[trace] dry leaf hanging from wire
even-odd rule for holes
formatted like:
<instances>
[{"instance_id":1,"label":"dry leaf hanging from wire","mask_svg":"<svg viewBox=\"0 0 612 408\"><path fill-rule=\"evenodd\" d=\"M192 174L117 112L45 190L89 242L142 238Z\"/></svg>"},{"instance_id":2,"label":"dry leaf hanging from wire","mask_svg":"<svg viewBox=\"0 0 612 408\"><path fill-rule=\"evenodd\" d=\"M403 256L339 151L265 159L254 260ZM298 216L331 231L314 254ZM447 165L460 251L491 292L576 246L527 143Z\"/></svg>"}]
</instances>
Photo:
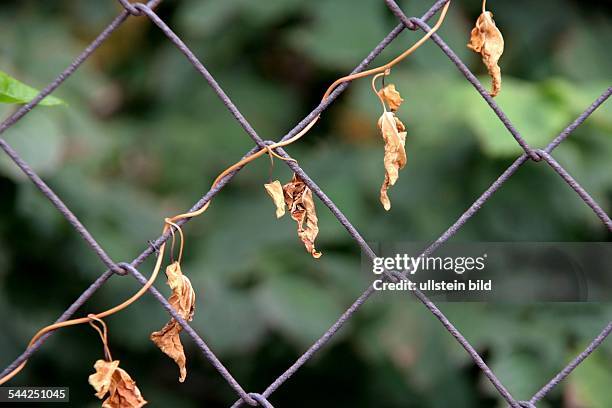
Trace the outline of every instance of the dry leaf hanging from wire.
<instances>
[{"instance_id":1,"label":"dry leaf hanging from wire","mask_svg":"<svg viewBox=\"0 0 612 408\"><path fill-rule=\"evenodd\" d=\"M389 108L394 112L398 109L403 101L399 93L396 89L394 84L389 84L383 88L378 91L378 94L382 100L386 103Z\"/></svg>"},{"instance_id":2,"label":"dry leaf hanging from wire","mask_svg":"<svg viewBox=\"0 0 612 408\"><path fill-rule=\"evenodd\" d=\"M498 94L501 88L501 71L498 62L504 50L504 41L501 33L494 22L492 13L488 11L484 11L478 18L475 26L471 32L471 37L467 47L476 52L481 54L483 62L487 67L489 73L492 78L492 88L490 95L494 97Z\"/></svg>"},{"instance_id":3,"label":"dry leaf hanging from wire","mask_svg":"<svg viewBox=\"0 0 612 408\"><path fill-rule=\"evenodd\" d=\"M88 381L96 391L96 395L99 399L103 399L107 393L108 397L102 402L102 408L138 408L143 406L148 403L142 396L136 384L125 370L119 368L119 360L111 361L97 360L94 366L96 372L88 377Z\"/></svg>"},{"instance_id":4,"label":"dry leaf hanging from wire","mask_svg":"<svg viewBox=\"0 0 612 408\"><path fill-rule=\"evenodd\" d=\"M285 213L285 204L284 197L283 188L280 181L276 180L271 183L264 184L265 189L272 199L276 207L276 217L281 218Z\"/></svg>"},{"instance_id":5,"label":"dry leaf hanging from wire","mask_svg":"<svg viewBox=\"0 0 612 408\"><path fill-rule=\"evenodd\" d=\"M191 321L193 317L195 309L195 293L189 279L183 275L180 266L179 262L175 262L168 266L166 270L167 282L172 290L172 294L168 300L172 307L179 313L181 317L187 321ZM182 326L173 318L159 331L153 332L150 337L153 342L166 354L174 360L178 366L180 371L179 381L182 382L186 379L186 358L179 334L182 330Z\"/></svg>"},{"instance_id":6,"label":"dry leaf hanging from wire","mask_svg":"<svg viewBox=\"0 0 612 408\"><path fill-rule=\"evenodd\" d=\"M284 199L292 217L297 223L298 236L304 244L308 252L315 258L319 258L322 254L316 251L314 244L319 231L318 222L312 192L295 173L292 180L283 186Z\"/></svg>"},{"instance_id":7,"label":"dry leaf hanging from wire","mask_svg":"<svg viewBox=\"0 0 612 408\"><path fill-rule=\"evenodd\" d=\"M399 170L405 166L407 159L405 149L406 132L404 124L397 118L393 112L384 112L377 123L380 130L385 144L384 157L385 177L380 192L380 200L384 207L387 211L392 207L387 193L389 186L394 185L399 176Z\"/></svg>"}]
</instances>

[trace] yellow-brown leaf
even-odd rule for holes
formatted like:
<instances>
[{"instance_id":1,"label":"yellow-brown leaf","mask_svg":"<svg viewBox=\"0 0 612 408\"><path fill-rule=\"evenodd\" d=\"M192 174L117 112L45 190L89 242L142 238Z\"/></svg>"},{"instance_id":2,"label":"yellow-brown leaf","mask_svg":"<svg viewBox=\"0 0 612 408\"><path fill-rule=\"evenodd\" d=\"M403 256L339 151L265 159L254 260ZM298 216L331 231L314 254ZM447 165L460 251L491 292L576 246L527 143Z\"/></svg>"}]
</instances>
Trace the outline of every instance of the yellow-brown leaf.
<instances>
[{"instance_id":1,"label":"yellow-brown leaf","mask_svg":"<svg viewBox=\"0 0 612 408\"><path fill-rule=\"evenodd\" d=\"M116 369L118 368L119 362L118 360L110 362L103 360L97 360L94 366L96 373L90 375L88 379L89 383L93 386L96 391L96 396L101 400L108 391L110 387L111 379Z\"/></svg>"},{"instance_id":2,"label":"yellow-brown leaf","mask_svg":"<svg viewBox=\"0 0 612 408\"><path fill-rule=\"evenodd\" d=\"M179 334L182 330L182 327L172 318L162 329L151 334L150 338L160 350L174 360L179 368L179 381L184 382L186 375L186 358Z\"/></svg>"},{"instance_id":3,"label":"yellow-brown leaf","mask_svg":"<svg viewBox=\"0 0 612 408\"><path fill-rule=\"evenodd\" d=\"M102 402L102 408L138 408L143 406L148 403L142 396L136 384L125 370L119 368L119 360L111 361L97 360L94 366L96 372L88 377L89 382L96 391L96 396L101 400L108 392L108 397Z\"/></svg>"},{"instance_id":4,"label":"yellow-brown leaf","mask_svg":"<svg viewBox=\"0 0 612 408\"><path fill-rule=\"evenodd\" d=\"M179 262L175 262L166 268L167 283L172 290L172 294L168 300L172 307L179 313L181 317L187 321L191 321L195 311L195 293L189 279L183 275L180 266ZM182 327L173 317L162 329L151 334L150 338L160 349L160 350L173 359L178 366L180 371L179 380L182 383L186 377L186 358L179 334L182 330Z\"/></svg>"},{"instance_id":5,"label":"yellow-brown leaf","mask_svg":"<svg viewBox=\"0 0 612 408\"><path fill-rule=\"evenodd\" d=\"M271 183L263 184L267 192L272 199L276 207L276 217L281 218L285 213L285 205L283 189L280 181L276 180Z\"/></svg>"},{"instance_id":6,"label":"yellow-brown leaf","mask_svg":"<svg viewBox=\"0 0 612 408\"><path fill-rule=\"evenodd\" d=\"M399 93L396 89L394 84L390 84L378 91L378 94L391 110L395 112L400 106L403 101Z\"/></svg>"},{"instance_id":7,"label":"yellow-brown leaf","mask_svg":"<svg viewBox=\"0 0 612 408\"><path fill-rule=\"evenodd\" d=\"M471 32L471 37L467 47L476 52L481 54L483 62L487 67L489 73L492 78L492 88L490 95L494 97L498 94L501 88L501 71L498 62L504 50L504 42L502 34L496 26L491 12L485 11L479 16L475 25Z\"/></svg>"},{"instance_id":8,"label":"yellow-brown leaf","mask_svg":"<svg viewBox=\"0 0 612 408\"><path fill-rule=\"evenodd\" d=\"M380 130L385 144L384 157L385 177L380 192L380 200L384 207L387 211L392 207L387 193L389 186L394 185L399 176L399 170L405 166L407 159L405 149L405 142L406 136L405 127L401 121L391 112L384 112L377 123Z\"/></svg>"},{"instance_id":9,"label":"yellow-brown leaf","mask_svg":"<svg viewBox=\"0 0 612 408\"><path fill-rule=\"evenodd\" d=\"M284 198L292 218L297 222L297 227L298 235L304 244L308 252L315 258L319 258L322 254L316 251L314 244L319 231L318 224L318 220L311 190L306 185L295 173L291 181L283 186Z\"/></svg>"}]
</instances>

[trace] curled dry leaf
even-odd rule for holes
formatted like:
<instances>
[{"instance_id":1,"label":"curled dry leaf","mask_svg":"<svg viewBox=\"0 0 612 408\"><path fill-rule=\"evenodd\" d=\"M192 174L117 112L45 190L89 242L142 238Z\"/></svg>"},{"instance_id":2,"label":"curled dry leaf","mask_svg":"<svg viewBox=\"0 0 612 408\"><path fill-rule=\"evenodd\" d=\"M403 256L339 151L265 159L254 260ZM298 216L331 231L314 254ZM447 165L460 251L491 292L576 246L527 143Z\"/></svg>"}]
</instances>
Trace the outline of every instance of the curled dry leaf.
<instances>
[{"instance_id":1,"label":"curled dry leaf","mask_svg":"<svg viewBox=\"0 0 612 408\"><path fill-rule=\"evenodd\" d=\"M292 180L283 186L284 199L292 217L297 223L298 236L304 244L308 252L315 258L319 258L322 254L316 251L314 244L319 231L317 217L312 192L295 173Z\"/></svg>"},{"instance_id":2,"label":"curled dry leaf","mask_svg":"<svg viewBox=\"0 0 612 408\"><path fill-rule=\"evenodd\" d=\"M172 307L179 313L181 317L187 321L191 321L193 317L195 309L195 293L189 279L183 275L180 266L179 262L174 262L166 268L167 283L172 290L172 294L168 300ZM182 327L173 317L162 329L151 334L150 338L163 352L174 360L178 366L180 371L179 381L182 382L186 379L186 358L179 334L182 330Z\"/></svg>"},{"instance_id":3,"label":"curled dry leaf","mask_svg":"<svg viewBox=\"0 0 612 408\"><path fill-rule=\"evenodd\" d=\"M147 402L142 396L136 384L125 370L119 368L119 360L111 361L97 360L94 366L96 372L88 377L88 381L96 391L96 397L102 400L108 392L108 397L102 402L102 408L136 408L144 406Z\"/></svg>"},{"instance_id":4,"label":"curled dry leaf","mask_svg":"<svg viewBox=\"0 0 612 408\"><path fill-rule=\"evenodd\" d=\"M405 166L407 159L405 149L406 132L404 124L395 116L393 112L384 112L378 121L378 125L385 143L384 156L385 177L380 192L380 200L387 212L391 206L387 191L390 185L394 185L399 176L399 170Z\"/></svg>"},{"instance_id":5,"label":"curled dry leaf","mask_svg":"<svg viewBox=\"0 0 612 408\"><path fill-rule=\"evenodd\" d=\"M501 33L494 22L491 12L485 10L478 18L475 26L471 32L471 37L467 47L476 52L481 54L483 62L487 67L489 73L492 78L492 89L490 93L491 96L496 96L499 92L501 88L501 71L498 65L498 61L504 50L504 41Z\"/></svg>"},{"instance_id":6,"label":"curled dry leaf","mask_svg":"<svg viewBox=\"0 0 612 408\"><path fill-rule=\"evenodd\" d=\"M276 217L281 218L285 213L285 203L284 199L283 188L280 181L276 180L271 183L263 184L267 192L272 199L276 207Z\"/></svg>"},{"instance_id":7,"label":"curled dry leaf","mask_svg":"<svg viewBox=\"0 0 612 408\"><path fill-rule=\"evenodd\" d=\"M399 93L396 89L394 84L389 84L383 88L378 91L378 94L382 100L386 103L389 108L390 109L395 112L400 106L403 101Z\"/></svg>"}]
</instances>

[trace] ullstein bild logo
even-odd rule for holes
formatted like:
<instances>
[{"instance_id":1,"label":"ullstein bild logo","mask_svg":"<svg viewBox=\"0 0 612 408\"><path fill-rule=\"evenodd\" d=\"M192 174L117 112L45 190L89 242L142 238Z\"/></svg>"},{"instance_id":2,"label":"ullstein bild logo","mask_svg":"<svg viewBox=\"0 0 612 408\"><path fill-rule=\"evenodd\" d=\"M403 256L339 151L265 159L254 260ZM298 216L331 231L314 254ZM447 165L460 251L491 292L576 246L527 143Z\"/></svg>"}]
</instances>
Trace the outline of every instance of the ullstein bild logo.
<instances>
[{"instance_id":1,"label":"ullstein bild logo","mask_svg":"<svg viewBox=\"0 0 612 408\"><path fill-rule=\"evenodd\" d=\"M453 272L458 275L468 272L485 270L487 254L477 257L427 257L423 256L412 257L407 254L397 254L393 257L378 257L373 260L372 272L377 275L383 274L385 270L399 271L413 275L420 271L432 271ZM437 281L432 279L416 282L411 281L387 282L379 279L374 282L374 290L408 290L435 291L490 291L492 286L491 280L445 281Z\"/></svg>"}]
</instances>

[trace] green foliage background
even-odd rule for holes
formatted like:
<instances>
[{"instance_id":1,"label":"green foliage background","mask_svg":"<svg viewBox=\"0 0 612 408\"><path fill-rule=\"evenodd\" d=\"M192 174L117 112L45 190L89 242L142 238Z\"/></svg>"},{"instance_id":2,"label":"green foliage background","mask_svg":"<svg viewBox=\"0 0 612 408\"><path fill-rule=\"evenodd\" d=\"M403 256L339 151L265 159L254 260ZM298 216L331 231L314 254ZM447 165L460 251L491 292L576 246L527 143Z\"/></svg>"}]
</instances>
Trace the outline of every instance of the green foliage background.
<instances>
[{"instance_id":1,"label":"green foliage background","mask_svg":"<svg viewBox=\"0 0 612 408\"><path fill-rule=\"evenodd\" d=\"M131 18L55 93L69 105L37 109L3 135L64 199L116 261L132 260L161 230L163 217L184 211L207 190L214 177L253 146L250 140L187 61L146 18ZM183 266L199 295L194 325L247 391L261 391L328 328L372 279L361 271L359 249L319 201L321 260L312 261L295 235L295 224L287 217L278 221L261 185L268 180L268 161L262 160L249 166L216 198L207 213L186 227L187 245ZM408 126L408 165L391 194L393 210L386 214L377 201L382 174L382 147L374 125L380 110L366 80L355 83L327 112L309 135L288 150L370 241L431 241L440 235L521 152L486 104L434 44L429 43L393 71L391 78L406 100L398 114ZM314 107L329 83L352 69L397 22L380 0L182 0L164 2L158 11L208 67L262 137L277 140ZM431 314L409 296L391 293L371 299L333 340L270 399L276 406L429 407L503 407L503 403L467 355ZM610 85L612 18L607 2L559 0L488 2L507 41L502 61L503 87L497 101L529 142L542 147ZM0 365L8 364L21 352L33 333L54 320L105 268L67 223L4 155L0 155ZM523 306L442 303L441 308L484 356L515 397L527 399L568 361L610 320L610 304L542 304ZM452 241L606 241L611 238L591 211L546 165L528 163L471 219ZM0 69L39 89L55 77L120 10L116 1L4 1L0 7ZM189 377L179 385L177 368L147 338L167 320L167 314L147 295L124 312L108 319L113 354L136 380L151 406L227 407L236 396L185 336ZM102 351L95 331L83 326L63 330L52 337L11 384L71 386L71 406L100 406L86 380ZM555 151L555 156L610 213L612 194L612 105L607 103ZM612 344L610 340L537 407L612 407ZM440 34L489 86L479 58L464 47L481 2L455 0ZM131 278L114 277L80 312L98 311L122 301L139 287ZM383 63L406 48L421 34L405 31L376 62ZM432 2L418 0L402 2L409 15L420 15ZM291 176L282 164L275 165L274 176L285 181ZM2 105L3 118L16 106ZM150 261L140 268L148 274ZM168 293L160 277L158 287Z\"/></svg>"}]
</instances>

